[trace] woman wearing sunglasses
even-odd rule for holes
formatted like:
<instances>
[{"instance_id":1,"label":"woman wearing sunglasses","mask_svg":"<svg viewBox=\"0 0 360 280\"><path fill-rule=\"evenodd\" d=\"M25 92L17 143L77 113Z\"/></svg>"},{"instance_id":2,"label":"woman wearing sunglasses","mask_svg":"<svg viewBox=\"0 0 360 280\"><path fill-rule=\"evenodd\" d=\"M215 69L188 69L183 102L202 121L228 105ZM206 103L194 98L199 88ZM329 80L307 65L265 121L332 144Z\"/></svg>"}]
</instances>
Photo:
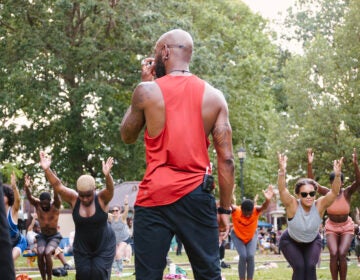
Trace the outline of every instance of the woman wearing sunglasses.
<instances>
[{"instance_id":1,"label":"woman wearing sunglasses","mask_svg":"<svg viewBox=\"0 0 360 280\"><path fill-rule=\"evenodd\" d=\"M116 249L115 260L113 266L115 269L117 276L121 276L123 271L123 261L128 263L132 255L132 249L130 244L131 242L130 231L127 223L127 219L129 210L128 199L128 195L126 195L124 199L124 209L125 210L121 211L121 207L114 206L110 212L110 220L111 226L114 231L116 239Z\"/></svg>"},{"instance_id":2,"label":"woman wearing sunglasses","mask_svg":"<svg viewBox=\"0 0 360 280\"><path fill-rule=\"evenodd\" d=\"M315 199L316 192L318 185L314 180L306 178L299 179L295 185L295 194L297 198L290 194L286 186L286 173L287 157L282 154L278 154L279 167L278 178L278 187L281 200L286 210L288 227L281 236L279 246L284 256L289 263L293 270L292 280L312 280L317 279L316 274L316 265L319 259L322 245L319 233L319 227L326 209L334 202L339 192L341 184L341 170L343 158L334 161L333 166L335 176L331 189L325 196Z\"/></svg>"},{"instance_id":3,"label":"woman wearing sunglasses","mask_svg":"<svg viewBox=\"0 0 360 280\"><path fill-rule=\"evenodd\" d=\"M354 236L354 223L350 215L350 204L352 195L358 190L360 190L360 173L357 158L356 148L353 149L352 160L355 172L355 181L348 187L344 188L344 175L341 173L341 188L339 194L334 202L327 210L328 217L325 224L325 228L327 244L330 254L330 269L332 280L338 280L338 276L340 280L345 280L347 275L347 262L346 257ZM312 149L307 149L308 159L308 178L315 178L312 169L312 164L314 157ZM318 188L318 193L325 196L329 191L328 187L320 186ZM330 183L332 183L334 176L333 171L330 175Z\"/></svg>"}]
</instances>

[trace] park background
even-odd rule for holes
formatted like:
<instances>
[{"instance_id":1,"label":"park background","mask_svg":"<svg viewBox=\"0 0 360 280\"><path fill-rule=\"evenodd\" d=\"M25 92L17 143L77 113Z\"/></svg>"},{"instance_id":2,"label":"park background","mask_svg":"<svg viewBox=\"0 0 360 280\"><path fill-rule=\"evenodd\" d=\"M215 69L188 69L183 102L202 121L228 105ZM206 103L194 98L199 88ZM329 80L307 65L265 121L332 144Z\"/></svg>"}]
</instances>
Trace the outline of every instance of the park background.
<instances>
[{"instance_id":1,"label":"park background","mask_svg":"<svg viewBox=\"0 0 360 280\"><path fill-rule=\"evenodd\" d=\"M144 144L141 135L135 145L124 145L120 138L119 127L122 117L130 103L132 92L140 80L140 62L144 57L151 56L155 42L162 33L174 28L181 28L192 33L195 45L191 71L222 91L228 103L233 134L234 155L237 160L236 179L236 196L240 199L260 194L259 203L263 201L261 191L271 183L276 183L278 151L285 152L289 158L287 171L290 189L297 178L306 176L306 149L311 146L315 153L314 170L316 178L321 185L328 185L328 175L332 169L332 160L345 156L344 170L347 186L354 180L352 157L353 148L359 148L360 126L359 118L360 0L295 0L280 22L275 23L252 11L242 0L126 1L71 1L67 0L49 1L32 0L16 1L4 1L0 3L0 167L3 182L8 182L12 171L16 171L20 190L23 189L23 175L28 172L34 179L34 195L49 187L38 164L40 150L46 150L53 158L52 166L66 186L73 187L78 176L86 172L97 178L98 186L102 187L101 161L112 155L116 161L112 172L116 183L141 180L145 167ZM216 178L216 153L212 145L209 151ZM360 197L358 192L353 198L351 210L360 205Z\"/></svg>"},{"instance_id":2,"label":"park background","mask_svg":"<svg viewBox=\"0 0 360 280\"><path fill-rule=\"evenodd\" d=\"M26 172L33 176L37 191L48 187L38 164L40 150L46 150L53 157L52 167L67 186L72 187L80 174L87 173L97 178L99 185L103 182L100 161L112 155L116 160L113 175L117 183L141 180L145 167L144 145L141 135L135 145L124 145L119 136L119 124L130 102L133 89L140 80L140 61L151 54L155 41L164 32L173 28L181 28L190 32L194 38L195 46L191 70L222 91L228 103L233 134L234 155L241 149L246 152L246 157L238 162L236 171L237 197L252 198L270 183L276 183L277 166L276 151L284 152L289 156L288 169L289 187L298 178L306 175L306 149L311 146L315 153L314 170L316 178L322 185L327 185L333 159L345 157L344 171L347 185L354 180L352 160L353 147L359 148L360 126L359 117L360 1L298 0L287 10L282 22L274 23L251 10L241 0L173 1L44 1L28 0L24 1L2 1L0 5L0 165L3 182L9 181L9 174L14 170L20 180ZM216 153L211 145L209 152L216 171ZM353 197L352 209L360 204L359 194ZM295 43L302 49L292 52L287 46ZM20 190L23 183L19 180Z\"/></svg>"},{"instance_id":3,"label":"park background","mask_svg":"<svg viewBox=\"0 0 360 280\"><path fill-rule=\"evenodd\" d=\"M190 70L222 91L228 103L233 134L234 155L237 160L236 179L236 196L251 198L260 193L259 204L264 200L260 192L270 183L276 183L277 169L277 150L288 154L288 182L291 189L295 180L306 175L306 149L311 146L315 153L314 169L316 178L322 185L327 185L333 159L345 157L344 172L347 186L355 179L351 159L354 146L359 150L360 124L359 111L360 11L360 0L295 0L285 15L274 22L251 9L242 0L193 0L175 1L111 0L107 1L31 0L14 1L2 0L0 4L0 169L2 180L9 183L11 171L16 171L19 188L23 195L23 175L28 172L35 180L34 195L49 187L38 164L40 150L46 150L53 158L53 167L66 186L73 187L79 175L86 173L96 176L99 189L103 182L100 161L112 155L116 161L112 174L117 184L141 180L145 167L144 144L141 136L135 145L124 145L119 134L120 121L130 103L132 91L140 80L140 63L143 58L152 55L154 43L161 34L173 28L181 28L190 32L194 38L195 49ZM256 279L289 279L291 271L284 263L279 269L256 275ZM360 197L358 193L353 196L351 210L360 205ZM329 279L329 271L325 269L317 271L320 279ZM216 173L216 153L211 145L209 152ZM350 264L348 279L354 279L358 269ZM226 252L229 261L233 254Z\"/></svg>"}]
</instances>

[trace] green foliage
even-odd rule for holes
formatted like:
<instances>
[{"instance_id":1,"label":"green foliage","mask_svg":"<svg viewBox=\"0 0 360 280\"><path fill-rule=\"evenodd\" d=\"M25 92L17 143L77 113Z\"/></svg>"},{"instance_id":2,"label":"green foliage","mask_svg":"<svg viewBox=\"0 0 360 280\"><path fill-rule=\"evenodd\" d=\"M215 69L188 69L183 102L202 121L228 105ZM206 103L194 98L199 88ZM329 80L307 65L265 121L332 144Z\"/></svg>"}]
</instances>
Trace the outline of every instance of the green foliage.
<instances>
[{"instance_id":1,"label":"green foliage","mask_svg":"<svg viewBox=\"0 0 360 280\"><path fill-rule=\"evenodd\" d=\"M359 116L359 50L359 22L360 6L359 1L337 1L329 0L307 1L297 1L304 6L318 2L320 8L309 13L300 12L290 15L294 27L299 29L298 35L305 43L304 54L289 56L284 64L283 70L285 81L283 94L285 94L286 106L282 106L283 111L280 115L279 126L273 131L274 147L278 150L285 151L289 156L288 169L293 178L289 183L291 184L298 178L306 175L306 167L307 161L306 148L312 147L315 153L314 169L316 178L322 185L329 186L328 174L332 171L332 163L334 159L345 158L343 170L346 178L345 186L350 185L355 176L352 161L353 147L357 148L358 155L360 151L359 133L360 129L358 120ZM353 200L355 205L359 200L354 196Z\"/></svg>"},{"instance_id":2,"label":"green foliage","mask_svg":"<svg viewBox=\"0 0 360 280\"><path fill-rule=\"evenodd\" d=\"M10 184L10 181L11 175L14 171L16 178L22 178L23 174L23 173L17 166L13 164L8 162L4 162L1 166L0 164L0 174L2 175L0 178L0 180L1 182Z\"/></svg>"},{"instance_id":3,"label":"green foliage","mask_svg":"<svg viewBox=\"0 0 360 280\"><path fill-rule=\"evenodd\" d=\"M131 93L141 77L139 63L143 57L150 56L156 40L163 33L173 28L182 28L189 31L194 37L195 49L191 71L222 90L229 104L235 149L243 145L248 149L249 161L265 170L267 166L262 166L268 145L267 140L268 124L273 118L271 91L275 83L273 77L276 73L276 48L270 43L269 35L265 30L266 23L260 16L252 14L243 3L231 1L159 1L155 2L141 1L79 1L60 0L46 1L35 0L31 1L3 1L1 6L0 35L0 52L4 54L0 59L0 108L2 161L19 162L19 168L33 175L40 171L36 164L39 150L44 149L52 155L54 169L67 185L73 186L77 177L84 172L101 178L101 161L111 155L116 159L113 177L122 180L140 180L145 168L145 162L143 142L141 136L135 145L125 145L121 143L118 131L121 119L130 102ZM250 184L263 185L262 176L255 176L256 170L249 170L245 173L250 196L253 190ZM19 126L13 122L20 117L28 120Z\"/></svg>"}]
</instances>

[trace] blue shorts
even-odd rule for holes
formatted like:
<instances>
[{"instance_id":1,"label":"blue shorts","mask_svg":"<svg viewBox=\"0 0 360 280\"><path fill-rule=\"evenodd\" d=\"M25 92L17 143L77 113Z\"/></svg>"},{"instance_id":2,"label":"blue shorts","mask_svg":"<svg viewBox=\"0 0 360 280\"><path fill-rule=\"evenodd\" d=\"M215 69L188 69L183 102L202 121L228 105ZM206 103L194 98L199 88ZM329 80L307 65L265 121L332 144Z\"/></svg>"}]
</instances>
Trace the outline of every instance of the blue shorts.
<instances>
[{"instance_id":1,"label":"blue shorts","mask_svg":"<svg viewBox=\"0 0 360 280\"><path fill-rule=\"evenodd\" d=\"M28 245L25 237L21 234L18 242L17 243L14 247L18 247L20 249L21 253L22 254L26 249Z\"/></svg>"}]
</instances>

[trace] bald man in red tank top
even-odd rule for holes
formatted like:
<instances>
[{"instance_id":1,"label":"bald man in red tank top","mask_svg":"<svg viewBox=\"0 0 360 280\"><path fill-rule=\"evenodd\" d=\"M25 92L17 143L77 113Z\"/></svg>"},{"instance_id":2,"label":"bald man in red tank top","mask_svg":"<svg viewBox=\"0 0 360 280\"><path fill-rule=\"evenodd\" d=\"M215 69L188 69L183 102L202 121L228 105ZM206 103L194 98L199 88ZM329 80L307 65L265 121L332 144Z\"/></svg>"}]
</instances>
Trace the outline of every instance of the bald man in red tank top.
<instances>
[{"instance_id":1,"label":"bald man in red tank top","mask_svg":"<svg viewBox=\"0 0 360 280\"><path fill-rule=\"evenodd\" d=\"M172 237L176 234L182 242L191 263L195 279L221 279L218 239L219 232L225 236L229 231L229 219L234 180L234 162L232 144L232 132L230 124L227 103L222 93L190 72L189 67L193 50L193 41L191 35L184 30L176 29L163 34L156 43L154 58L144 58L142 65L142 82L135 88L131 104L122 121L120 129L122 140L126 143L132 143L136 141L141 131L145 127L146 160L147 166L144 177L139 187L139 191L135 205L134 234L136 279L162 279L164 269L166 265L166 258ZM220 208L216 208L215 199L212 193L211 168L208 151L210 133L217 153L218 176L220 199ZM220 214L220 221L218 226L217 219L217 209Z\"/></svg>"}]
</instances>

